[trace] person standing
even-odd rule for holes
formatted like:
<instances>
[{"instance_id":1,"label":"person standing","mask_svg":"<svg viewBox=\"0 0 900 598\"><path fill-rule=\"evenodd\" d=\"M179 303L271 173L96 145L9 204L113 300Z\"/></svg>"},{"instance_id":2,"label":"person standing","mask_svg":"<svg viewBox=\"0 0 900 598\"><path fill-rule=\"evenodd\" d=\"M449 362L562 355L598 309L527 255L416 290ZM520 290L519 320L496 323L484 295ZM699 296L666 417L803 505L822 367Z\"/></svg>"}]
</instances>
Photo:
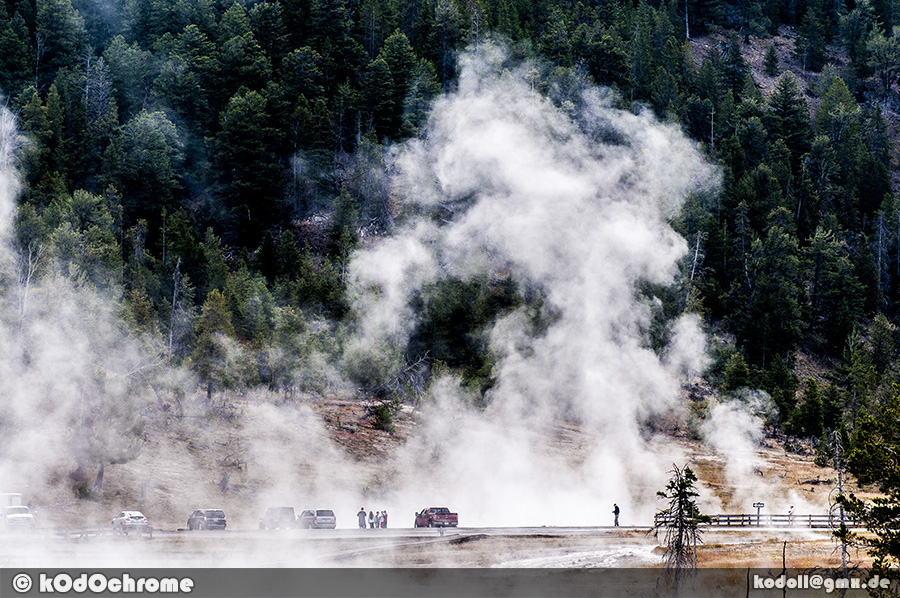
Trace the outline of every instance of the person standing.
<instances>
[{"instance_id":1,"label":"person standing","mask_svg":"<svg viewBox=\"0 0 900 598\"><path fill-rule=\"evenodd\" d=\"M794 522L794 507L795 506L791 505L788 512L788 522L789 526L792 526Z\"/></svg>"},{"instance_id":2,"label":"person standing","mask_svg":"<svg viewBox=\"0 0 900 598\"><path fill-rule=\"evenodd\" d=\"M374 529L374 524L375 520L373 511L369 511L368 517L369 527L370 529Z\"/></svg>"},{"instance_id":3,"label":"person standing","mask_svg":"<svg viewBox=\"0 0 900 598\"><path fill-rule=\"evenodd\" d=\"M363 506L357 514L358 518L358 524L360 529L365 529L366 525L366 513Z\"/></svg>"},{"instance_id":4,"label":"person standing","mask_svg":"<svg viewBox=\"0 0 900 598\"><path fill-rule=\"evenodd\" d=\"M614 526L617 527L619 526L619 518L620 510L617 504L614 503L614 508L612 512L614 515Z\"/></svg>"},{"instance_id":5,"label":"person standing","mask_svg":"<svg viewBox=\"0 0 900 598\"><path fill-rule=\"evenodd\" d=\"M376 513L375 522L375 528L380 529L382 526L383 518L382 513L383 512L379 511Z\"/></svg>"},{"instance_id":6,"label":"person standing","mask_svg":"<svg viewBox=\"0 0 900 598\"><path fill-rule=\"evenodd\" d=\"M384 511L383 512L383 517L382 526L383 528L387 528L388 515L386 510Z\"/></svg>"}]
</instances>

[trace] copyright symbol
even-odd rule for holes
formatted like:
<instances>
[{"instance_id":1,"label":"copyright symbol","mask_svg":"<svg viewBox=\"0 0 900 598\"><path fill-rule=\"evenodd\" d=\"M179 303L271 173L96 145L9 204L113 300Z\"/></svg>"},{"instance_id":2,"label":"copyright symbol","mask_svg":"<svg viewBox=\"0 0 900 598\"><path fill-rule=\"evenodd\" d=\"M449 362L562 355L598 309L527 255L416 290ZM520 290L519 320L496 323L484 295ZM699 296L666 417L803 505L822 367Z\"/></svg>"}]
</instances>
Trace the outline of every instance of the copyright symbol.
<instances>
[{"instance_id":1,"label":"copyright symbol","mask_svg":"<svg viewBox=\"0 0 900 598\"><path fill-rule=\"evenodd\" d=\"M13 578L12 583L14 590L20 593L24 593L29 591L32 587L33 583L29 575L23 573L17 575Z\"/></svg>"}]
</instances>

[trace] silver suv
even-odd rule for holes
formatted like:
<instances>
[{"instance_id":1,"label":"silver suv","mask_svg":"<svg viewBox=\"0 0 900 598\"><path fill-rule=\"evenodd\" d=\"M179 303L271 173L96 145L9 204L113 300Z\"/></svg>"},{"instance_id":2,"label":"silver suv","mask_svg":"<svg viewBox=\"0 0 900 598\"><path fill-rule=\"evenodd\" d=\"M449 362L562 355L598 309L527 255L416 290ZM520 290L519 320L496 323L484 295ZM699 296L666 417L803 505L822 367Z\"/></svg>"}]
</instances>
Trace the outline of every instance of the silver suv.
<instances>
[{"instance_id":1,"label":"silver suv","mask_svg":"<svg viewBox=\"0 0 900 598\"><path fill-rule=\"evenodd\" d=\"M293 507L269 507L264 515L259 520L259 530L293 528L297 527L297 520L296 520Z\"/></svg>"},{"instance_id":2,"label":"silver suv","mask_svg":"<svg viewBox=\"0 0 900 598\"><path fill-rule=\"evenodd\" d=\"M35 522L33 514L27 506L7 506L4 510L2 521L3 525L9 529L28 529L30 530L35 528Z\"/></svg>"},{"instance_id":3,"label":"silver suv","mask_svg":"<svg viewBox=\"0 0 900 598\"><path fill-rule=\"evenodd\" d=\"M309 529L335 529L336 525L336 519L334 511L326 509L319 510L307 510L302 512L299 518L299 527Z\"/></svg>"}]
</instances>

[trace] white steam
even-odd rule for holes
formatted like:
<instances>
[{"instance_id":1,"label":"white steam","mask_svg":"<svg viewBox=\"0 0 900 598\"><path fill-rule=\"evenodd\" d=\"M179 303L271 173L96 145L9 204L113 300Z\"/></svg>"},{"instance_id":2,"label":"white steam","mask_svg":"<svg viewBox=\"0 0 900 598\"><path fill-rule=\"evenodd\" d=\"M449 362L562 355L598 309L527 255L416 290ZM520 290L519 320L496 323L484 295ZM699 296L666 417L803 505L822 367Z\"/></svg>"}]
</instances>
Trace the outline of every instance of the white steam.
<instances>
[{"instance_id":1,"label":"white steam","mask_svg":"<svg viewBox=\"0 0 900 598\"><path fill-rule=\"evenodd\" d=\"M726 479L737 490L730 502L729 507L737 512L752 512L752 503L760 500L760 496L767 495L760 489L765 485L760 476L763 466L763 460L758 454L759 443L762 439L762 420L759 415L760 410L754 408L754 402L743 402L736 399L714 405L707 420L701 425L705 443L724 459Z\"/></svg>"},{"instance_id":2,"label":"white steam","mask_svg":"<svg viewBox=\"0 0 900 598\"><path fill-rule=\"evenodd\" d=\"M10 242L9 236L12 229L12 216L15 205L14 201L18 195L20 184L13 166L17 150L20 144L14 117L10 111L4 107L0 106L0 275L9 275L10 253L4 249Z\"/></svg>"},{"instance_id":3,"label":"white steam","mask_svg":"<svg viewBox=\"0 0 900 598\"><path fill-rule=\"evenodd\" d=\"M671 455L660 461L650 458L641 428L648 417L674 408L682 375L703 370L706 347L696 317L684 317L674 325L665 360L649 348L650 302L637 291L640 283L672 284L687 244L668 224L688 193L715 184L715 172L677 128L659 122L647 113L634 114L614 108L612 95L592 87L575 92L567 113L533 90L527 68L508 64L504 50L487 44L462 58L459 90L437 101L423 139L406 144L396 153L397 193L408 222L393 238L359 254L351 265L361 345L402 347L414 325L409 300L429 282L445 278L510 277L523 287L541 292L554 321L542 336L530 333L525 307L498 320L490 333L490 347L497 360L486 412L465 409L470 399L452 382L435 386L433 402L423 411L421 443L410 443L408 475L423 494L459 505L468 515L467 523L607 523L614 500L632 512L655 502L654 492L644 493L671 465ZM542 444L562 421L577 423L595 440L572 463ZM413 472L438 471L423 484Z\"/></svg>"}]
</instances>

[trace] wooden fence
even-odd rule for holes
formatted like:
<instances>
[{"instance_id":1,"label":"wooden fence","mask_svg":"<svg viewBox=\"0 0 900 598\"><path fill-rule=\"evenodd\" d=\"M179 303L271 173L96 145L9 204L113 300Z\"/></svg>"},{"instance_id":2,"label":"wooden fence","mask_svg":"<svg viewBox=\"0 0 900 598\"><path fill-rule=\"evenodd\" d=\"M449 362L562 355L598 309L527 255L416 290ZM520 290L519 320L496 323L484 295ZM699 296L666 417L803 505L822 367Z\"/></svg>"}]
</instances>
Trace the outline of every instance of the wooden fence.
<instances>
[{"instance_id":1,"label":"wooden fence","mask_svg":"<svg viewBox=\"0 0 900 598\"><path fill-rule=\"evenodd\" d=\"M839 515L835 514L795 514L791 516L785 513L781 514L754 514L726 514L710 515L710 521L702 525L720 527L790 527L835 529L839 527L841 522ZM654 527L667 527L668 519L658 514L654 518ZM844 515L844 523L849 527L859 527L859 523Z\"/></svg>"}]
</instances>

